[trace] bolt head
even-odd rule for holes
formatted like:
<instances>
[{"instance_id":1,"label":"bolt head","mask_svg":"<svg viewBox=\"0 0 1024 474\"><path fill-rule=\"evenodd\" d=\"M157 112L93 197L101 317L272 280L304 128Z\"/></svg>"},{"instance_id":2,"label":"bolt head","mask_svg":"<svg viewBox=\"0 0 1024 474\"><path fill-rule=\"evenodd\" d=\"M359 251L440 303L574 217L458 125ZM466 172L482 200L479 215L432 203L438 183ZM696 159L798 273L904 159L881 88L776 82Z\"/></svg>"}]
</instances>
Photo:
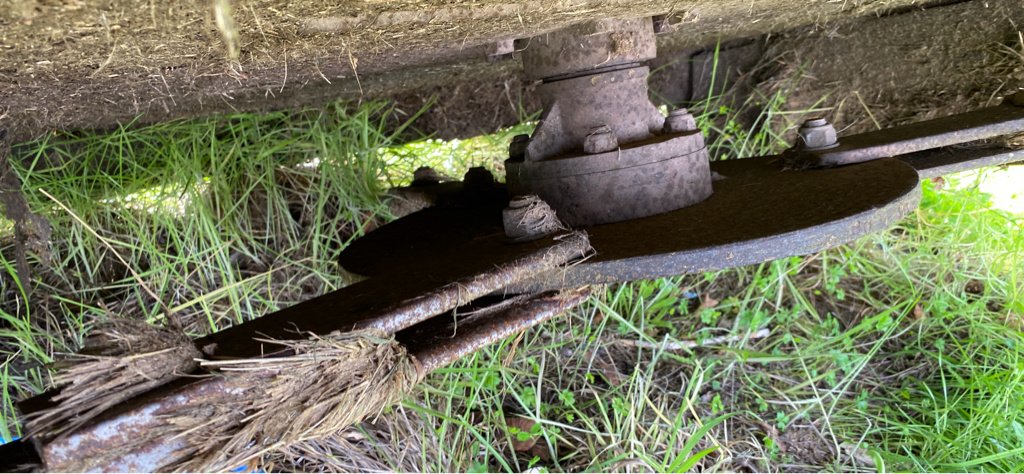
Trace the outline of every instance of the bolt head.
<instances>
[{"instance_id":1,"label":"bolt head","mask_svg":"<svg viewBox=\"0 0 1024 474\"><path fill-rule=\"evenodd\" d=\"M604 153L615 150L619 146L615 135L607 125L601 125L591 129L585 138L583 143L584 153L591 154L595 154Z\"/></svg>"},{"instance_id":2,"label":"bolt head","mask_svg":"<svg viewBox=\"0 0 1024 474\"><path fill-rule=\"evenodd\" d=\"M835 128L824 118L815 118L806 121L798 130L798 134L802 142L803 148L809 150L813 150L830 148L838 145L838 140Z\"/></svg>"},{"instance_id":3,"label":"bolt head","mask_svg":"<svg viewBox=\"0 0 1024 474\"><path fill-rule=\"evenodd\" d=\"M525 157L525 153L530 141L530 136L526 134L520 134L515 136L514 136L509 146L509 157L512 159L521 159Z\"/></svg>"},{"instance_id":4,"label":"bolt head","mask_svg":"<svg viewBox=\"0 0 1024 474\"><path fill-rule=\"evenodd\" d=\"M663 133L680 133L696 131L697 127L695 119L685 108L679 108L670 112L666 118L663 127Z\"/></svg>"},{"instance_id":5,"label":"bolt head","mask_svg":"<svg viewBox=\"0 0 1024 474\"><path fill-rule=\"evenodd\" d=\"M472 167L464 174L463 181L463 187L466 189L481 189L490 187L494 185L496 181L492 173L485 168L481 167Z\"/></svg>"},{"instance_id":6,"label":"bolt head","mask_svg":"<svg viewBox=\"0 0 1024 474\"><path fill-rule=\"evenodd\" d=\"M520 242L534 240L565 228L558 219L555 211L545 202L536 195L527 195L525 196L514 196L502 213L503 225L506 236L515 241Z\"/></svg>"},{"instance_id":7,"label":"bolt head","mask_svg":"<svg viewBox=\"0 0 1024 474\"><path fill-rule=\"evenodd\" d=\"M424 166L417 168L414 172L412 185L425 185L436 184L447 180L445 177L432 168Z\"/></svg>"}]
</instances>

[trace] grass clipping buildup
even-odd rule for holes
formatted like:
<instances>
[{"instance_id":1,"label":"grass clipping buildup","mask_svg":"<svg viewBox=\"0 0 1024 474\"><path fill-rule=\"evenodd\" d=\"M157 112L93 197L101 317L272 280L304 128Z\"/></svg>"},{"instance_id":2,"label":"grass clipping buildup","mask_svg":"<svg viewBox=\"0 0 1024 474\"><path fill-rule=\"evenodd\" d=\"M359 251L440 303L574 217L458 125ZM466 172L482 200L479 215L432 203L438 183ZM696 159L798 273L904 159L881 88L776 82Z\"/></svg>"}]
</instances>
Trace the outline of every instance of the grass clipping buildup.
<instances>
[{"instance_id":1,"label":"grass clipping buildup","mask_svg":"<svg viewBox=\"0 0 1024 474\"><path fill-rule=\"evenodd\" d=\"M514 197L503 212L503 218L506 235L516 242L530 241L560 231L568 229L558 218L555 211L544 201L536 195L527 195Z\"/></svg>"},{"instance_id":2,"label":"grass clipping buildup","mask_svg":"<svg viewBox=\"0 0 1024 474\"><path fill-rule=\"evenodd\" d=\"M286 346L292 355L277 357L202 362L203 367L217 371L226 380L228 387L224 400L209 401L205 410L171 416L170 421L187 441L188 447L176 454L178 462L166 467L176 471L223 471L245 464L267 453L300 442L327 437L353 424L378 415L387 407L399 401L419 379L418 365L399 342L377 329L349 332L337 332L324 336L310 335L310 339L289 341L265 341Z\"/></svg>"},{"instance_id":3,"label":"grass clipping buildup","mask_svg":"<svg viewBox=\"0 0 1024 474\"><path fill-rule=\"evenodd\" d=\"M151 325L144 321L128 319L111 319L99 323L86 339L80 352L66 355L57 362L53 384L63 388L52 400L58 404L52 408L30 415L27 421L28 432L33 436L54 437L73 430L109 408L197 368L201 354L186 335L174 329Z\"/></svg>"}]
</instances>

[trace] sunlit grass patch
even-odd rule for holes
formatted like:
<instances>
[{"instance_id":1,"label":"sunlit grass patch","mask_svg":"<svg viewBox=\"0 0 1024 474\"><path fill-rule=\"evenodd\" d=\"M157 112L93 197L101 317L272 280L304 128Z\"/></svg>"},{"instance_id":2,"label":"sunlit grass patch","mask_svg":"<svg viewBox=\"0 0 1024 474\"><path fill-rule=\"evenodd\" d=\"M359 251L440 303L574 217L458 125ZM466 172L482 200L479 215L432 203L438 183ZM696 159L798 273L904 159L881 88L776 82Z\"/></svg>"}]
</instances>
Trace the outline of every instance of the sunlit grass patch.
<instances>
[{"instance_id":1,"label":"sunlit grass patch","mask_svg":"<svg viewBox=\"0 0 1024 474\"><path fill-rule=\"evenodd\" d=\"M493 173L500 181L504 181L504 162L508 157L508 148L513 136L521 134L531 134L537 122L529 121L518 125L500 130L492 134L463 139L444 140L429 138L387 148L382 150L382 158L388 168L388 183L393 186L401 186L411 184L413 171L421 167L430 167L439 173L459 181L470 167L482 167Z\"/></svg>"},{"instance_id":2,"label":"sunlit grass patch","mask_svg":"<svg viewBox=\"0 0 1024 474\"><path fill-rule=\"evenodd\" d=\"M984 169L961 174L955 185L959 188L977 186L979 190L989 196L992 208L999 209L1020 216L1024 216L1024 179L1024 166L1018 165L1012 165L1003 167Z\"/></svg>"}]
</instances>

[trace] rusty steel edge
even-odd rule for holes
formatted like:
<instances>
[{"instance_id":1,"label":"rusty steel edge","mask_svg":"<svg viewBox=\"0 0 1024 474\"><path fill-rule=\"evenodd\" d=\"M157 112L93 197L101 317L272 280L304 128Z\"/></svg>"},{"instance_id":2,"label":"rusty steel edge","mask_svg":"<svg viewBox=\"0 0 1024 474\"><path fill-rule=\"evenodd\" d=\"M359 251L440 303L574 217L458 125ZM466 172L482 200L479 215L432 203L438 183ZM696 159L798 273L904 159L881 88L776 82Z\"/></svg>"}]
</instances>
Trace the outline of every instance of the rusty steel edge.
<instances>
[{"instance_id":1,"label":"rusty steel edge","mask_svg":"<svg viewBox=\"0 0 1024 474\"><path fill-rule=\"evenodd\" d=\"M979 109L964 113L851 136L840 137L838 146L817 150L793 150L787 161L795 168L840 166L888 157L895 157L922 151L982 140L1024 131L1024 107L1017 98L1021 92L1009 98L1001 105Z\"/></svg>"},{"instance_id":2,"label":"rusty steel edge","mask_svg":"<svg viewBox=\"0 0 1024 474\"><path fill-rule=\"evenodd\" d=\"M451 330L434 334L444 334L444 337L435 337L414 344L410 347L410 351L421 365L421 374L426 374L455 361L479 349L544 322L577 306L587 300L591 293L591 288L585 287L568 290L546 292L495 310L471 322L455 324Z\"/></svg>"}]
</instances>

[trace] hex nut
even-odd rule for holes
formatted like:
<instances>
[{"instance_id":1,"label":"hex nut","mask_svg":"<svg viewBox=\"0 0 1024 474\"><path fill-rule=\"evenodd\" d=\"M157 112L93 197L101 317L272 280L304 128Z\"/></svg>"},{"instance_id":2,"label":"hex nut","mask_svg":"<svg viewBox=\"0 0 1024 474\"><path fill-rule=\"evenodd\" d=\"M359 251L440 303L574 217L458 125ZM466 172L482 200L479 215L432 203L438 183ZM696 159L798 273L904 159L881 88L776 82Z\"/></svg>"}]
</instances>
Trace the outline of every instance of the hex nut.
<instances>
[{"instance_id":1,"label":"hex nut","mask_svg":"<svg viewBox=\"0 0 1024 474\"><path fill-rule=\"evenodd\" d=\"M670 112L666 118L663 127L663 133L680 133L696 131L697 127L695 119L685 108L679 108Z\"/></svg>"},{"instance_id":2,"label":"hex nut","mask_svg":"<svg viewBox=\"0 0 1024 474\"><path fill-rule=\"evenodd\" d=\"M823 118L814 118L806 121L798 130L798 134L801 139L803 148L809 150L815 150L831 148L838 145L838 140L835 128Z\"/></svg>"},{"instance_id":3,"label":"hex nut","mask_svg":"<svg viewBox=\"0 0 1024 474\"><path fill-rule=\"evenodd\" d=\"M463 181L463 189L484 189L495 186L496 181L492 173L483 167L472 167L464 174Z\"/></svg>"},{"instance_id":4,"label":"hex nut","mask_svg":"<svg viewBox=\"0 0 1024 474\"><path fill-rule=\"evenodd\" d=\"M609 152L618 148L617 138L608 125L601 125L591 129L585 137L583 145L584 153L589 154L596 154Z\"/></svg>"},{"instance_id":5,"label":"hex nut","mask_svg":"<svg viewBox=\"0 0 1024 474\"><path fill-rule=\"evenodd\" d=\"M514 136L509 146L509 155L510 159L519 160L524 158L526 150L529 144L530 138L529 134L519 134Z\"/></svg>"}]
</instances>

